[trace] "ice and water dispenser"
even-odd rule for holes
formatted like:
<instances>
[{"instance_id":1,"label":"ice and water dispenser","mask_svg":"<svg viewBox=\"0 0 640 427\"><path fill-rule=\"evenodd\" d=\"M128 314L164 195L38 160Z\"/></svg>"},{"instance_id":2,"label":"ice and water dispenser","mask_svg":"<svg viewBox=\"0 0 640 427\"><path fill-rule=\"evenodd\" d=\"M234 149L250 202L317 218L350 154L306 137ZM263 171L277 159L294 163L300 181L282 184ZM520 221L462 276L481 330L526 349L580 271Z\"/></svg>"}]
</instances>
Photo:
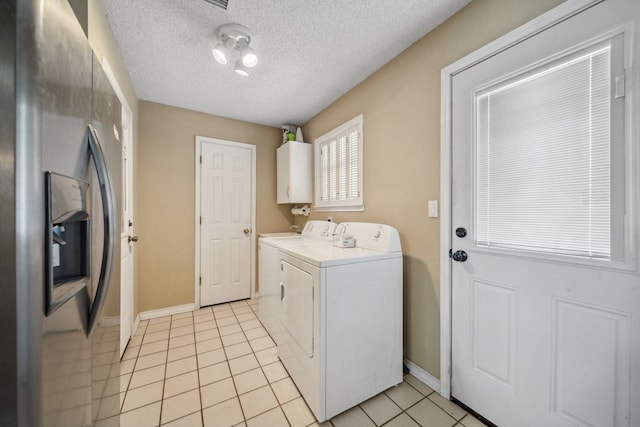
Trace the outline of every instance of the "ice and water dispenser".
<instances>
[{"instance_id":1,"label":"ice and water dispenser","mask_svg":"<svg viewBox=\"0 0 640 427\"><path fill-rule=\"evenodd\" d=\"M84 181L51 172L46 172L46 192L47 196L46 205L47 226L46 247L46 288L45 305L46 315L50 314L88 284L90 279L90 255L91 251L90 236L89 193L89 184Z\"/></svg>"}]
</instances>

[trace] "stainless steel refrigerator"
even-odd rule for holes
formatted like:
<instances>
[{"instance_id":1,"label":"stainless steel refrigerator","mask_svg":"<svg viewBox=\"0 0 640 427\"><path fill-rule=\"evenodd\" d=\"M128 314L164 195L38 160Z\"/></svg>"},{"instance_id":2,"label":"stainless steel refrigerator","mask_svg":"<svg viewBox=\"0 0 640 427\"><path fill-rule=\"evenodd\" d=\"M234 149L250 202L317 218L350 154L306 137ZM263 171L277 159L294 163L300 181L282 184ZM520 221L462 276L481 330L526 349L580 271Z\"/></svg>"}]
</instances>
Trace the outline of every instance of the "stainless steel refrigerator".
<instances>
[{"instance_id":1,"label":"stainless steel refrigerator","mask_svg":"<svg viewBox=\"0 0 640 427\"><path fill-rule=\"evenodd\" d=\"M86 36L67 0L5 0L0 7L0 426L60 426L119 425L120 389L119 379L120 259L119 249L121 189L120 104L91 49Z\"/></svg>"}]
</instances>

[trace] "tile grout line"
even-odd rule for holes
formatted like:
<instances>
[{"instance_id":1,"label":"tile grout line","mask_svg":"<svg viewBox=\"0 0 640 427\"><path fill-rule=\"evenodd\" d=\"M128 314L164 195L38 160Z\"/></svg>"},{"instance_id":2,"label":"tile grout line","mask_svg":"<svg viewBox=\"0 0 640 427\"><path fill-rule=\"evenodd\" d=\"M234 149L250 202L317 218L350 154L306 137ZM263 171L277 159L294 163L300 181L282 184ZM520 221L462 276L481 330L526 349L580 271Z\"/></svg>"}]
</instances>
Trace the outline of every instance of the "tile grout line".
<instances>
[{"instance_id":1,"label":"tile grout line","mask_svg":"<svg viewBox=\"0 0 640 427\"><path fill-rule=\"evenodd\" d=\"M200 403L198 411L186 414L169 422L172 422L187 417L200 411L201 420L204 426L203 406L199 373L199 367L197 346L195 326L195 312L191 311L191 325L193 328L193 336L194 340L193 344L187 344L183 346L179 346L175 348L188 347L186 346L193 345L196 353L194 356L188 356L174 360L176 361L186 359L190 357L194 357L196 362L196 369L193 371L188 371L172 377L166 378L166 368L165 371L165 380L173 378L193 372L197 373L196 374L198 386L197 387ZM171 398L188 393L193 390L187 390L170 397ZM184 335L180 335L175 337L176 338L189 335L188 333ZM167 366L168 364L168 356L167 354ZM171 322L174 322L173 316ZM185 318L177 319L178 320L186 319ZM181 325L185 327L189 325ZM165 399L163 398L163 404ZM169 338L170 343L171 338Z\"/></svg>"},{"instance_id":2,"label":"tile grout line","mask_svg":"<svg viewBox=\"0 0 640 427\"><path fill-rule=\"evenodd\" d=\"M167 361L165 364L165 371L163 389L163 397L160 404L163 404L165 399L164 396L164 387L166 387L166 380L171 379L190 372L195 372L198 377L198 391L200 382L199 381L198 368L194 371L190 371L171 377L166 376L168 361L168 349L167 352ZM170 321L168 344L171 340L171 326L174 320L171 316ZM194 413L187 414L170 421L171 422L181 419L196 413L197 412L192 412ZM189 392L193 390L187 390L179 393L174 396L170 396L170 398L184 394ZM195 346L195 335L194 337L194 343L176 347L176 348L185 347L191 345ZM188 334L173 337L178 338L183 336L187 336ZM197 359L197 353L195 357L196 359L196 366L198 366ZM181 360L192 356L188 356L177 360ZM200 413L202 410L202 403L200 406ZM181 318L176 320L182 320ZM182 326L188 326L187 324ZM195 334L195 328L194 330L194 336ZM193 321L193 314L192 319Z\"/></svg>"},{"instance_id":3,"label":"tile grout line","mask_svg":"<svg viewBox=\"0 0 640 427\"><path fill-rule=\"evenodd\" d=\"M451 414L446 410L439 405L433 400L428 398L435 393L435 391L424 397L426 398L433 404L446 414L456 421L456 423L458 423L469 413L465 411L464 410L464 415L459 419L457 419Z\"/></svg>"},{"instance_id":4,"label":"tile grout line","mask_svg":"<svg viewBox=\"0 0 640 427\"><path fill-rule=\"evenodd\" d=\"M224 362L218 362L221 363L226 363L229 368L230 376L229 377L234 385L234 389L236 394L235 396L217 403L211 406L215 406L221 403L227 402L232 399L237 398L240 405L241 410L243 418L243 422L248 421L244 414L244 409L243 409L239 399L240 395L237 390L237 388L235 384L234 375L231 371L229 363L232 359L228 359L224 344L222 342L222 337L220 334L220 338L222 345L222 349L225 354L225 358ZM238 321L238 320L231 306L229 305L229 310L231 311L234 318ZM246 355L240 356L233 358L235 359L246 356ZM251 390L241 394L243 395L254 390ZM219 380L213 383L219 382L225 380L223 379ZM233 317L231 316L227 316L226 318ZM263 413L256 415L257 417ZM254 352L250 354L254 354L254 358L255 356ZM240 332L243 332L242 328ZM228 324L224 326L229 326ZM243 372L237 375L244 373ZM252 417L252 419L256 417ZM225 304L230 304L226 303Z\"/></svg>"},{"instance_id":5,"label":"tile grout line","mask_svg":"<svg viewBox=\"0 0 640 427\"><path fill-rule=\"evenodd\" d=\"M197 338L195 327L195 310L194 310L191 317L192 319L193 332L194 344L193 344L195 351L196 371L197 387L200 404L200 409L199 409L201 421L203 427L205 425L204 416L204 411L203 404L201 387L200 378L200 369L198 357ZM214 327L217 328L217 324L214 317L213 321L214 323ZM214 311L211 308L212 316ZM202 307L199 308L202 309Z\"/></svg>"},{"instance_id":6,"label":"tile grout line","mask_svg":"<svg viewBox=\"0 0 640 427\"><path fill-rule=\"evenodd\" d=\"M387 424L394 419L399 416L404 412L405 412L392 398L385 393L386 390L376 395L369 399L371 399L381 394L382 394L390 400L398 408L401 412L393 417L382 424L381 425L383 426ZM368 413L362 406L362 403L363 403L367 402L365 401L360 404L356 405L359 406L365 413L378 427L378 424L370 417ZM417 389L416 391L422 395ZM403 378L403 382L405 382L404 379L404 375ZM423 397L427 397L425 396L423 395ZM369 400L368 398L367 401Z\"/></svg>"},{"instance_id":7,"label":"tile grout line","mask_svg":"<svg viewBox=\"0 0 640 427\"><path fill-rule=\"evenodd\" d=\"M295 383L293 383L296 388L298 392L299 396L285 403L285 404L293 401L300 398L307 409L312 416L314 421L313 421L305 427L311 426L317 423L319 424L315 416L304 399L302 394ZM262 327L265 331L274 344L274 348L278 349L275 341L269 332L260 319L258 314L251 305L250 308ZM285 378L282 378L274 382L274 383L282 380L286 378L291 378L288 372L277 355L276 356L276 361L270 364L280 363L287 374ZM282 407L282 405L279 405L283 412L286 418L291 426L291 422L287 416L286 412ZM267 382L275 396L275 393L268 378L267 377ZM266 377L264 370L264 366L260 364L260 367ZM327 420L331 426L335 425L329 420Z\"/></svg>"},{"instance_id":8,"label":"tile grout line","mask_svg":"<svg viewBox=\"0 0 640 427\"><path fill-rule=\"evenodd\" d=\"M144 340L144 335L146 334L146 330L148 326L148 320L144 327L144 330L141 335L142 335L140 344L140 348L139 348L132 368L131 375L127 383L127 387L125 391L125 395L122 401L119 406L120 408L120 413L122 413L126 399L129 393L129 388L131 384L135 370L135 366L136 366L138 362L138 358L140 357L140 352L142 348L142 344ZM140 325L137 327L140 328Z\"/></svg>"},{"instance_id":9,"label":"tile grout line","mask_svg":"<svg viewBox=\"0 0 640 427\"><path fill-rule=\"evenodd\" d=\"M236 395L236 397L241 410L243 421L246 424L247 419L245 413L238 391L233 372L231 370L231 366L229 363L229 359L227 354L226 347L222 338L222 336L220 333L220 338L223 351L225 355L225 362L227 363ZM233 314L234 317L244 335L244 332L241 327L238 319L233 308L229 304L229 308Z\"/></svg>"},{"instance_id":10,"label":"tile grout line","mask_svg":"<svg viewBox=\"0 0 640 427\"><path fill-rule=\"evenodd\" d=\"M226 350L224 348L224 344L222 339L222 335L220 334L220 330L217 324L217 319L214 312L213 314L222 348L223 352L225 355L225 359L223 362L219 362L209 366L213 366L220 363L225 363L229 369L229 374L233 384L236 395L235 396L209 406L212 407L236 398L238 399L238 403L240 407L242 413L243 421L245 420L244 412L242 408L236 386L234 380L233 382L233 377L227 356ZM217 381L210 383L211 384L222 381L227 378L224 378ZM233 312L229 305L229 309ZM204 419L203 424L204 426ZM223 303L228 304L229 303Z\"/></svg>"},{"instance_id":11,"label":"tile grout line","mask_svg":"<svg viewBox=\"0 0 640 427\"><path fill-rule=\"evenodd\" d=\"M162 417L164 406L164 396L166 381L166 374L167 370L168 360L169 345L171 337L171 328L173 321L173 315L169 319L169 325L167 341L167 354L165 358L164 371L163 378L162 391L160 403L160 410L158 422L159 427L162 423Z\"/></svg>"},{"instance_id":12,"label":"tile grout line","mask_svg":"<svg viewBox=\"0 0 640 427\"><path fill-rule=\"evenodd\" d=\"M364 410L365 409L361 407L359 403L358 405L355 406L357 407L364 413L367 418L369 418L374 425L374 426L379 427L380 427L372 418L368 413L368 412ZM384 422L383 424L385 424Z\"/></svg>"},{"instance_id":13,"label":"tile grout line","mask_svg":"<svg viewBox=\"0 0 640 427\"><path fill-rule=\"evenodd\" d=\"M264 371L264 366L258 360L259 367L262 373L265 377L267 381L267 384L272 392L276 398L277 403L278 401L278 406L281 410L284 415L287 422L290 426L292 425L290 420L283 408L273 387L267 376ZM257 314L252 307L249 306L251 312L256 318L260 324L262 328L266 331L268 336L274 344L274 348L278 349L277 348L276 342L271 336L268 331L264 326L264 325ZM297 386L294 382L294 385L299 394L299 397L303 397ZM276 362L280 362L278 357L276 352ZM287 377L291 377L287 371ZM250 347L253 352L253 346L252 348L249 342ZM286 370L283 365L284 370ZM291 400L292 402L295 398ZM283 379L277 380L279 381ZM255 351L254 356L255 358ZM243 332L244 334L244 329ZM257 356L256 359L257 361ZM287 403L289 402L284 402ZM306 406L306 401L305 404ZM314 418L315 420L315 415Z\"/></svg>"},{"instance_id":14,"label":"tile grout line","mask_svg":"<svg viewBox=\"0 0 640 427\"><path fill-rule=\"evenodd\" d=\"M276 407L267 410L257 414L249 419L248 420L244 414L244 409L242 408L242 404L240 404L242 412L243 412L243 416L245 423L250 419L254 419L276 408L280 408L285 417L288 425L291 426L291 424L286 416L286 414L282 408L282 406L279 401L275 392L274 391L272 386L264 372L263 368L261 364L258 360L247 336L246 335L245 331L242 327L233 307L231 307L234 316L240 327L241 331L247 340L247 344L248 344L252 354L258 363L258 368L265 377L267 381L267 385L270 389L276 399L277 405ZM257 315L253 312L253 308L246 304L249 308L251 313L256 317L262 328L265 326L260 321ZM261 387L256 388L258 389L250 390L242 394L246 394L261 388ZM235 382L233 372L232 375L232 379L235 387ZM267 332L268 337L273 340ZM245 312L240 314L246 314ZM257 329L256 327L251 329ZM238 395L238 401L240 396ZM275 347L275 340L274 345ZM237 387L236 392L237 394ZM244 371L249 372L250 371Z\"/></svg>"},{"instance_id":15,"label":"tile grout line","mask_svg":"<svg viewBox=\"0 0 640 427\"><path fill-rule=\"evenodd\" d=\"M434 402L430 399L427 398L436 392L433 390L428 394L424 394L411 384L403 380L406 383L423 397L417 401L413 404L404 409L397 404L394 399L387 395L385 391L382 392L397 406L403 411L394 417L390 420L386 422L383 426L387 424L394 419L398 417L404 413L411 419L419 425L421 425L416 419L411 416L407 411L426 399L427 399L446 414L456 421L455 426L459 421L457 420L441 408Z\"/></svg>"}]
</instances>

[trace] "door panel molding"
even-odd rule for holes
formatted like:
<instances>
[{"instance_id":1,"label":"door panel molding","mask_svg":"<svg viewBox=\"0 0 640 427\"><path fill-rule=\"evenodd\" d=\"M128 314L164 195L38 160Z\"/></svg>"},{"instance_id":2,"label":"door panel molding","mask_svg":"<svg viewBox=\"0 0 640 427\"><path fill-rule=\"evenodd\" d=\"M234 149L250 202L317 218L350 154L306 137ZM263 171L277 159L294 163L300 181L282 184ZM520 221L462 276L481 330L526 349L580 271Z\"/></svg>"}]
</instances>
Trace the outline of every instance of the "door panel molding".
<instances>
[{"instance_id":1,"label":"door panel molding","mask_svg":"<svg viewBox=\"0 0 640 427\"><path fill-rule=\"evenodd\" d=\"M201 136L195 136L195 174L194 178L195 182L195 216L194 220L195 242L194 290L194 310L201 308L200 292L201 256L200 251L201 239L200 235L201 193L201 174L202 166L200 159L202 152L202 145L206 143L248 149L251 153L251 229L256 231L256 146L252 144L243 143ZM256 252L256 239L252 232L250 243L250 277L251 297L255 298L255 287L256 275L255 268L256 264L255 260Z\"/></svg>"},{"instance_id":2,"label":"door panel molding","mask_svg":"<svg viewBox=\"0 0 640 427\"><path fill-rule=\"evenodd\" d=\"M591 304L586 304L562 298L553 298L552 325L553 352L552 367L551 398L552 409L566 419L575 424L605 425L619 413L629 413L629 399L615 399L615 396L624 396L631 387L632 368L631 359L631 314ZM599 372L606 372L605 376L596 374L591 367L599 366ZM576 337L583 338L576 344ZM580 381L574 381L579 375ZM589 386L596 383L596 387Z\"/></svg>"},{"instance_id":3,"label":"door panel molding","mask_svg":"<svg viewBox=\"0 0 640 427\"><path fill-rule=\"evenodd\" d=\"M441 154L440 173L441 191L440 195L442 212L440 226L440 356L440 394L446 398L450 398L452 365L451 360L452 305L451 292L451 260L448 256L449 250L452 246L451 235L451 193L452 167L451 163L452 123L452 80L455 75L551 27L556 24L577 14L590 7L602 2L604 0L569 0L547 12L444 68L441 72Z\"/></svg>"}]
</instances>

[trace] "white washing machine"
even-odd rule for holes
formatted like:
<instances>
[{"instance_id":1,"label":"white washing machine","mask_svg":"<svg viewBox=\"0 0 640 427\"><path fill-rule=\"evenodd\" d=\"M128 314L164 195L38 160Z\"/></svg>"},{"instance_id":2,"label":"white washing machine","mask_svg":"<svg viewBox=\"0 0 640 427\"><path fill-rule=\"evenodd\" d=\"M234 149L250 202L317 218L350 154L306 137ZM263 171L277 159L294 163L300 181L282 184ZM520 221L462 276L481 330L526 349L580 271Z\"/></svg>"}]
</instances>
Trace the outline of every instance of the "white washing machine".
<instances>
[{"instance_id":1,"label":"white washing machine","mask_svg":"<svg viewBox=\"0 0 640 427\"><path fill-rule=\"evenodd\" d=\"M305 244L320 244L327 245L332 243L336 227L336 223L325 221L308 221L300 233L266 233L259 236L258 243L259 255L258 266L259 288L259 301L257 315L277 345L280 340L281 332L279 316L280 310L280 265L279 248L289 246Z\"/></svg>"},{"instance_id":2,"label":"white washing machine","mask_svg":"<svg viewBox=\"0 0 640 427\"><path fill-rule=\"evenodd\" d=\"M331 245L304 244L280 248L281 313L282 337L277 346L278 355L318 421L322 422L401 382L403 377L402 340L402 254L399 236L396 229L387 225L366 223L342 223L337 230L339 234L353 235L356 240L356 248L344 248Z\"/></svg>"}]
</instances>

